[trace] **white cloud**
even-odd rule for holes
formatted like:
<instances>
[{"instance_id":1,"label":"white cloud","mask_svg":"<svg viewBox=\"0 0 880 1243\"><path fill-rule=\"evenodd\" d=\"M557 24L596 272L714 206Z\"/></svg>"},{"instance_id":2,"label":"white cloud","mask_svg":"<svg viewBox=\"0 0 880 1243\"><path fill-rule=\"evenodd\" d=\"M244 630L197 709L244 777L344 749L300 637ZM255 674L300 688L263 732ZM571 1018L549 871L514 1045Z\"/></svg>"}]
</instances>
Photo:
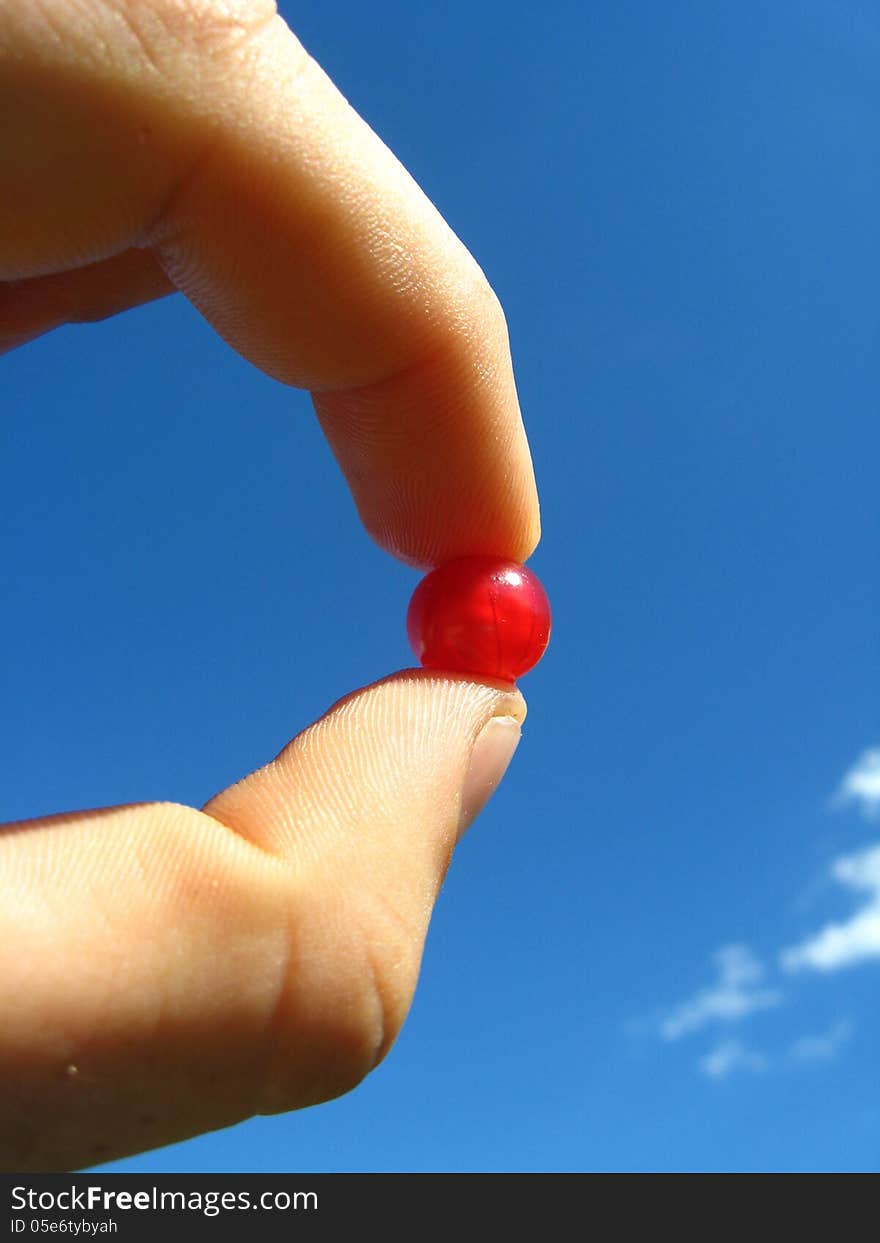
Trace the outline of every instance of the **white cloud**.
<instances>
[{"instance_id":1,"label":"white cloud","mask_svg":"<svg viewBox=\"0 0 880 1243\"><path fill-rule=\"evenodd\" d=\"M844 777L839 788L836 801L844 803L856 802L867 816L873 816L880 813L880 747L867 749Z\"/></svg>"},{"instance_id":2,"label":"white cloud","mask_svg":"<svg viewBox=\"0 0 880 1243\"><path fill-rule=\"evenodd\" d=\"M841 1021L831 1027L824 1033L812 1036L805 1036L794 1042L789 1051L790 1060L801 1065L832 1061L836 1058L842 1047L849 1039L852 1033L852 1024L847 1021Z\"/></svg>"},{"instance_id":3,"label":"white cloud","mask_svg":"<svg viewBox=\"0 0 880 1243\"><path fill-rule=\"evenodd\" d=\"M832 878L850 889L867 893L869 898L848 920L829 924L797 945L787 948L780 956L781 966L788 971L807 969L830 972L874 958L880 958L880 846L875 846L861 852L836 859L830 869Z\"/></svg>"},{"instance_id":4,"label":"white cloud","mask_svg":"<svg viewBox=\"0 0 880 1243\"><path fill-rule=\"evenodd\" d=\"M749 1049L739 1040L731 1039L720 1044L697 1063L701 1073L712 1079L724 1079L736 1071L746 1071L759 1074L768 1068L768 1062L764 1055Z\"/></svg>"},{"instance_id":5,"label":"white cloud","mask_svg":"<svg viewBox=\"0 0 880 1243\"><path fill-rule=\"evenodd\" d=\"M867 960L880 960L880 843L869 848L834 859L830 867L830 878L856 895L851 917L828 924L778 954L778 965L788 974L806 970L827 974ZM743 944L728 944L715 953L717 981L662 1013L655 1029L665 1041L673 1042L714 1024L734 1024L757 1012L778 1006L787 1000L785 992L773 986L762 963ZM855 804L866 817L880 816L880 746L866 749L843 777L834 799L839 804ZM836 1058L853 1033L851 1023L840 1021L821 1033L802 1036L772 1058L777 1067L827 1063ZM746 1047L741 1040L727 1038L698 1061L699 1070L709 1078L722 1079L736 1071L765 1072L771 1064L764 1054Z\"/></svg>"},{"instance_id":6,"label":"white cloud","mask_svg":"<svg viewBox=\"0 0 880 1243\"><path fill-rule=\"evenodd\" d=\"M758 986L765 976L765 969L745 945L732 944L720 948L714 956L718 969L718 980L716 984L699 992L670 1011L660 1023L660 1034L665 1040L674 1041L713 1022L733 1022L743 1019L753 1012L779 1005L783 998L780 991Z\"/></svg>"}]
</instances>

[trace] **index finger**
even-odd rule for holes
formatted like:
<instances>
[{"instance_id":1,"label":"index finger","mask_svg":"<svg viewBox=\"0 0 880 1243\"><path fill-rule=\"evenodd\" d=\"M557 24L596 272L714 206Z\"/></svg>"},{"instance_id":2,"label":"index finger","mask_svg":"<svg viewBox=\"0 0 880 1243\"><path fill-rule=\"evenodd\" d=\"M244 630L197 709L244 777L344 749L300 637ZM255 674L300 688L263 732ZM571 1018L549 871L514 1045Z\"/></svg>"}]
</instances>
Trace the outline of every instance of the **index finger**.
<instances>
[{"instance_id":1,"label":"index finger","mask_svg":"<svg viewBox=\"0 0 880 1243\"><path fill-rule=\"evenodd\" d=\"M0 278L19 279L95 264L139 246L151 250L167 274L236 350L284 383L312 390L317 413L368 530L386 549L416 564L433 564L461 554L492 553L525 561L540 537L533 471L515 390L505 319L482 271L400 164L344 99L265 0L103 0L84 5L50 0L38 6L12 3L0 11L0 57L7 131L17 135L0 159Z\"/></svg>"}]
</instances>

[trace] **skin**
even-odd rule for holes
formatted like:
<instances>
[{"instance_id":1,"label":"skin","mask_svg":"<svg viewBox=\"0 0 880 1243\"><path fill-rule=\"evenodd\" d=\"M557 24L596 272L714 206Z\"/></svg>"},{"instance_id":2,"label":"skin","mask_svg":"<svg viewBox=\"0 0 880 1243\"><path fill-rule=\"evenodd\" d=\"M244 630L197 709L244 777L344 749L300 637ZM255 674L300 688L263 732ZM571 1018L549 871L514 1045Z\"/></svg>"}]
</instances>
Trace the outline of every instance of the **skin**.
<instances>
[{"instance_id":1,"label":"skin","mask_svg":"<svg viewBox=\"0 0 880 1243\"><path fill-rule=\"evenodd\" d=\"M481 270L399 163L350 107L266 0L0 0L0 350L9 350L64 324L97 320L179 289L235 350L283 383L307 389L369 533L394 556L424 566L475 552L525 560L540 538L536 490L515 390L504 315ZM73 1169L180 1139L251 1116L314 1104L350 1090L383 1058L411 1003L430 914L456 841L471 750L482 727L495 716L523 719L526 705L512 687L408 670L349 695L263 767L197 809L164 803L105 808L0 826L0 1168L18 1171Z\"/></svg>"}]
</instances>

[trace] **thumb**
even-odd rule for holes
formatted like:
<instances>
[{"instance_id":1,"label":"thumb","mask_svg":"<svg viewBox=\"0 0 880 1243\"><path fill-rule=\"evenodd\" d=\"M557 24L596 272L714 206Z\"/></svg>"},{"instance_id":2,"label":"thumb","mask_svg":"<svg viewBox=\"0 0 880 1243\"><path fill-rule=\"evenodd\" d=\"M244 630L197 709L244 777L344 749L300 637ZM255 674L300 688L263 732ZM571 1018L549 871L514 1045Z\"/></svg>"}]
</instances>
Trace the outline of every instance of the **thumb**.
<instances>
[{"instance_id":1,"label":"thumb","mask_svg":"<svg viewBox=\"0 0 880 1243\"><path fill-rule=\"evenodd\" d=\"M499 783L518 743L526 705L517 691L419 671L408 671L348 696L286 747L273 762L211 800L203 810L271 855L286 861L296 877L297 896L291 945L304 951L292 956L288 1011L278 1014L283 1039L313 1027L315 1067L303 1077L308 1064L301 1054L291 1060L282 1041L279 1060L268 1082L266 1108L279 1108L323 1098L352 1086L387 1053L411 1004L430 916L456 843ZM308 1001L308 1023L301 1022L303 996Z\"/></svg>"},{"instance_id":2,"label":"thumb","mask_svg":"<svg viewBox=\"0 0 880 1243\"><path fill-rule=\"evenodd\" d=\"M328 1099L354 1087L387 1052L408 1010L415 989L428 920L456 841L498 783L515 748L526 709L517 690L412 670L351 694L291 742L271 763L213 798L201 812L169 803L141 804L23 822L0 831L0 1013L0 1167L22 1171L89 1165L240 1121L253 1113L286 1110Z\"/></svg>"}]
</instances>

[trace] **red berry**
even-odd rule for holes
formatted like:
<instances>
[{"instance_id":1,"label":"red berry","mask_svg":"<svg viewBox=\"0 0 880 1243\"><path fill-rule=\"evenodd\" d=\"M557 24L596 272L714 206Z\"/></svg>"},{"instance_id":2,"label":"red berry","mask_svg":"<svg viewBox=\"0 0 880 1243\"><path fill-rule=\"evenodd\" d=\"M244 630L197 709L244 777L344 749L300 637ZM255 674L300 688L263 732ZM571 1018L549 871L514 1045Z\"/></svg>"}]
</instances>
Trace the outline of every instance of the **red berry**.
<instances>
[{"instance_id":1,"label":"red berry","mask_svg":"<svg viewBox=\"0 0 880 1243\"><path fill-rule=\"evenodd\" d=\"M541 583L533 573L516 562L485 556L473 556L448 562L429 573L416 587L409 606L406 626L413 651L424 667L476 674L511 682L532 668L541 659L549 640L551 618L549 602Z\"/></svg>"}]
</instances>

